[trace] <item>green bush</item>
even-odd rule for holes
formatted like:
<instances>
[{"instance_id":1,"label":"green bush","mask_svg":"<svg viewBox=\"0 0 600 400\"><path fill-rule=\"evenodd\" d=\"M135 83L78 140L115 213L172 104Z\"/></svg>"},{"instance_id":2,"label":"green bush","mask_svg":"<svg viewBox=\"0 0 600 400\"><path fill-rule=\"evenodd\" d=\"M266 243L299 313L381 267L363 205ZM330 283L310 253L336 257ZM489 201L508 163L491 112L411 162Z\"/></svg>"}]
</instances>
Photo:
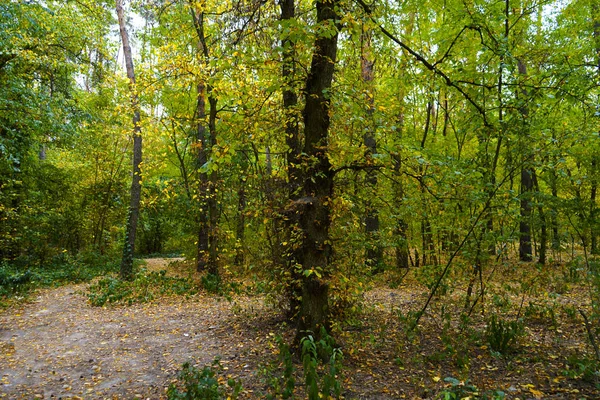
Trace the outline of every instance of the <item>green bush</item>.
<instances>
[{"instance_id":1,"label":"green bush","mask_svg":"<svg viewBox=\"0 0 600 400\"><path fill-rule=\"evenodd\" d=\"M343 355L340 349L336 347L333 338L327 334L326 330L322 327L321 332L321 339L316 341L312 335L308 335L301 339L302 359L304 374L305 384L309 400L320 400L322 394L325 398L334 397L339 398L341 395L341 387L339 374L341 373ZM321 379L319 379L319 360L329 360Z\"/></svg>"},{"instance_id":2,"label":"green bush","mask_svg":"<svg viewBox=\"0 0 600 400\"><path fill-rule=\"evenodd\" d=\"M182 369L178 375L178 383L170 385L167 392L167 398L170 400L217 400L227 398L236 399L241 391L242 387L240 383L230 378L227 383L228 389L221 385L216 373L222 370L218 357L211 366L205 366L201 371L188 363L184 364Z\"/></svg>"},{"instance_id":3,"label":"green bush","mask_svg":"<svg viewBox=\"0 0 600 400\"><path fill-rule=\"evenodd\" d=\"M142 269L135 276L134 281L123 281L114 277L105 277L89 288L88 298L93 306L103 306L108 303L111 304L128 304L149 302L161 296L184 295L191 295L197 292L194 282L190 279L170 277L166 277L166 271L162 270L158 272Z\"/></svg>"},{"instance_id":4,"label":"green bush","mask_svg":"<svg viewBox=\"0 0 600 400\"><path fill-rule=\"evenodd\" d=\"M452 377L448 377L443 380L448 383L449 387L440 393L439 399L446 400L474 399L497 400L503 400L506 396L504 392L500 390L494 390L482 392L474 385L469 382L469 380L462 382Z\"/></svg>"},{"instance_id":5,"label":"green bush","mask_svg":"<svg viewBox=\"0 0 600 400\"><path fill-rule=\"evenodd\" d=\"M491 349L501 354L506 355L515 349L518 340L524 333L524 327L522 321L507 321L499 318L495 315L492 315L488 322L486 336Z\"/></svg>"},{"instance_id":6,"label":"green bush","mask_svg":"<svg viewBox=\"0 0 600 400\"><path fill-rule=\"evenodd\" d=\"M295 380L294 373L295 369L292 358L289 345L285 343L285 342L281 336L277 336L275 339L279 349L279 356L277 361L283 366L283 373L281 374L275 372L278 368L278 364L272 364L266 367L264 371L268 378L268 384L271 388L271 392L265 396L267 400L271 400L280 398L285 399L293 398L295 387Z\"/></svg>"},{"instance_id":7,"label":"green bush","mask_svg":"<svg viewBox=\"0 0 600 400\"><path fill-rule=\"evenodd\" d=\"M112 259L101 256L85 258L81 255L74 257L64 252L50 259L47 264L42 266L25 263L21 265L17 263L10 264L5 261L0 263L0 297L5 297L25 295L35 288L73 283L88 282L98 276L104 275L118 270L118 263Z\"/></svg>"},{"instance_id":8,"label":"green bush","mask_svg":"<svg viewBox=\"0 0 600 400\"><path fill-rule=\"evenodd\" d=\"M222 294L222 287L221 283L222 283L220 276L215 274L208 273L201 278L201 282L204 289L208 292L214 294Z\"/></svg>"}]
</instances>

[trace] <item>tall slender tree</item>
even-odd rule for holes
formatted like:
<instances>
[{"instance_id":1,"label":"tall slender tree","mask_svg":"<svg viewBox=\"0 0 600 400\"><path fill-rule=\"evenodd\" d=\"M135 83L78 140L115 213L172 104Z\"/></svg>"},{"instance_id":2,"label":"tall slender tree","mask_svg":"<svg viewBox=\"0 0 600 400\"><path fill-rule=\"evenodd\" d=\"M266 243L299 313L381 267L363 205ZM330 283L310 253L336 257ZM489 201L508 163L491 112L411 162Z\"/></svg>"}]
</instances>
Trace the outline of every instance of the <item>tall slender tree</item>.
<instances>
[{"instance_id":1,"label":"tall slender tree","mask_svg":"<svg viewBox=\"0 0 600 400\"><path fill-rule=\"evenodd\" d=\"M116 0L116 8L122 43L127 75L129 82L131 101L131 105L133 112L133 170L131 187L130 192L130 201L127 220L125 240L120 272L122 279L132 279L133 275L133 257L135 249L135 242L141 195L141 186L142 176L140 166L142 162L142 134L140 122L140 107L137 91L132 52L127 31L122 0Z\"/></svg>"},{"instance_id":2,"label":"tall slender tree","mask_svg":"<svg viewBox=\"0 0 600 400\"><path fill-rule=\"evenodd\" d=\"M532 248L531 227L531 206L534 183L534 171L530 165L532 161L528 151L524 151L529 147L528 138L529 132L528 127L529 111L527 105L527 91L522 89L520 95L522 96L521 100L522 104L519 108L521 119L520 129L521 131L520 138L522 155L520 177L521 184L520 189L520 211L519 234L519 257L521 261L531 261L533 252ZM527 67L523 60L518 59L518 71L522 78L527 76Z\"/></svg>"},{"instance_id":3,"label":"tall slender tree","mask_svg":"<svg viewBox=\"0 0 600 400\"><path fill-rule=\"evenodd\" d=\"M205 270L214 275L218 275L218 211L216 194L218 177L216 170L203 170L211 154L212 148L216 145L217 135L216 129L217 109L217 99L213 94L213 88L211 84L205 82L205 77L199 77L196 87L197 91L197 99L195 120L197 137L197 169L199 173L199 193L200 203L197 248L197 271ZM197 37L197 45L200 55L200 62L205 65L209 64L210 52L207 44L205 28L205 1L199 1L189 0L190 11ZM206 97L208 97L208 120L207 122Z\"/></svg>"},{"instance_id":4,"label":"tall slender tree","mask_svg":"<svg viewBox=\"0 0 600 400\"><path fill-rule=\"evenodd\" d=\"M363 144L365 148L366 165L374 164L374 157L377 153L376 125L374 119L375 106L374 97L374 78L375 54L372 48L372 32L364 22L361 33L361 78L365 86L366 124L365 130L363 134ZM365 202L365 231L367 238L366 265L375 272L381 271L383 258L383 249L378 242L378 238L380 226L379 219L378 210L371 199L367 198ZM370 192L377 193L377 172L375 168L367 168L365 182Z\"/></svg>"}]
</instances>

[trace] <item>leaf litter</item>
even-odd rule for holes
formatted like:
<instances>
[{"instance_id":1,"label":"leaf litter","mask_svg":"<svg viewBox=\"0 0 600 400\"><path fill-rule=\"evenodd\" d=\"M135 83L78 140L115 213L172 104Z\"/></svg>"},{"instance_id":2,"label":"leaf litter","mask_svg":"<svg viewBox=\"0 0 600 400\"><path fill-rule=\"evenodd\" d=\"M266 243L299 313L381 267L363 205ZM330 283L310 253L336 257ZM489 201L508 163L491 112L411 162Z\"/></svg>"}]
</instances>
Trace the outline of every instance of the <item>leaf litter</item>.
<instances>
[{"instance_id":1,"label":"leaf litter","mask_svg":"<svg viewBox=\"0 0 600 400\"><path fill-rule=\"evenodd\" d=\"M0 311L0 398L89 399L166 399L166 388L175 381L182 364L187 361L201 368L219 357L223 366L219 374L239 380L244 389L239 398L262 399L270 390L265 374L266 365L277 370L277 348L273 337L280 335L289 340L294 336L293 327L282 323L275 310L266 305L262 296L235 296L231 302L219 297L200 294L189 297L164 297L149 303L127 306L91 307L84 293L87 285L70 285L57 288L40 290L31 302ZM575 318L558 317L551 322L541 316L532 315L519 351L510 357L502 357L492 352L477 333L485 330L485 317L474 315L468 327L458 326L457 320L446 324L443 316L463 305L459 295L434 302L414 332L408 334L403 316L419 308L427 292L414 281L407 280L397 288L390 288L380 285L364 294L366 305L353 322L339 327L337 336L344 352L343 397L349 399L439 398L443 390L477 399L497 389L509 399L559 399L600 398L599 379L584 380L573 370L577 366L568 359L574 355L582 358L589 353L583 323ZM573 289L561 299L567 306L584 302ZM303 398L301 363L296 358L297 398ZM151 260L148 268L164 268L169 260ZM524 300L514 295L513 303ZM531 296L529 305L540 298ZM470 333L474 338L464 341Z\"/></svg>"}]
</instances>

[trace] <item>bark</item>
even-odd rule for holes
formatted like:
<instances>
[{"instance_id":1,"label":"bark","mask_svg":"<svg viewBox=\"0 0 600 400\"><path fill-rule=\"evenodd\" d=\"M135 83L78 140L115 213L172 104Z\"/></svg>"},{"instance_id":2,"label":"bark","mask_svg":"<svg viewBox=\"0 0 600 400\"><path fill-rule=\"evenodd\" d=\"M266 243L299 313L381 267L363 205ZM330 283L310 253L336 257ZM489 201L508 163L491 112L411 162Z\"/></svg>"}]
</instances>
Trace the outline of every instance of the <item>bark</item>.
<instances>
[{"instance_id":1,"label":"bark","mask_svg":"<svg viewBox=\"0 0 600 400\"><path fill-rule=\"evenodd\" d=\"M435 246L433 238L433 232L428 214L428 206L426 200L426 190L424 182L421 179L420 184L422 211L423 213L421 223L422 249L422 261L423 265L427 265L429 261L433 264L437 264L437 258L435 254ZM426 141L431 125L431 116L433 105L433 98L427 103L427 109L426 122L423 135L420 146L422 151L425 149ZM425 170L423 166L419 166L420 175L424 175Z\"/></svg>"},{"instance_id":2,"label":"bark","mask_svg":"<svg viewBox=\"0 0 600 400\"><path fill-rule=\"evenodd\" d=\"M402 218L397 218L395 233L399 238L399 242L395 249L396 268L401 269L409 268L409 252L407 235L408 223ZM398 153L393 154L394 172L397 180L394 184L394 192L395 202L399 210L402 206L403 200L405 194L404 191L404 187L401 179L402 163L401 155Z\"/></svg>"},{"instance_id":3,"label":"bark","mask_svg":"<svg viewBox=\"0 0 600 400\"><path fill-rule=\"evenodd\" d=\"M505 57L504 53L500 54L497 89L498 107L498 119L501 127L499 132L494 156L489 173L489 180L490 184L486 190L489 198L493 197L496 184L496 171L504 137L506 133L506 123L504 120L504 98L503 93L504 79ZM510 23L509 19L510 13L510 0L505 0L504 5L504 42L508 44L508 39L510 31ZM492 209L487 211L486 224L484 229L486 233L491 234L494 232L494 222ZM493 256L496 254L495 234L491 236L488 247L488 253ZM507 141L507 147L511 144Z\"/></svg>"},{"instance_id":4,"label":"bark","mask_svg":"<svg viewBox=\"0 0 600 400\"><path fill-rule=\"evenodd\" d=\"M141 197L141 172L140 167L142 160L142 141L140 121L140 109L139 102L135 85L135 75L131 49L128 34L126 30L124 13L122 5L122 0L116 0L116 9L122 42L127 74L129 80L133 113L133 171L132 182L130 192L130 202L129 206L124 248L120 271L121 278L127 280L133 278L133 257L135 250L135 243L140 201Z\"/></svg>"},{"instance_id":5,"label":"bark","mask_svg":"<svg viewBox=\"0 0 600 400\"><path fill-rule=\"evenodd\" d=\"M205 270L214 275L218 275L218 210L216 194L218 176L216 171L199 171L199 189L200 207L198 220L199 224L197 251L197 271ZM217 136L216 129L217 107L217 100L212 94L212 86L200 79L197 88L196 125L198 150L197 157L197 168L200 169L209 160L212 149L216 143ZM207 46L204 27L204 12L200 11L196 12L192 0L190 0L190 11L198 39L198 48L206 64L209 59L209 50ZM208 97L208 124L206 120L206 97Z\"/></svg>"},{"instance_id":6,"label":"bark","mask_svg":"<svg viewBox=\"0 0 600 400\"><path fill-rule=\"evenodd\" d=\"M303 113L304 125L304 149L308 162L305 168L302 190L303 198L297 200L299 208L299 225L302 232L301 248L302 252L301 264L305 275L303 279L302 298L297 330L298 338L306 331L311 331L318 335L321 328L330 329L328 285L327 281L331 248L329 234L330 222L330 206L334 182L334 174L327 154L328 138L330 123L330 95L337 53L337 42L340 16L336 13L340 0L321 0L316 2L317 24L335 30L335 33L316 37L310 70L306 80L305 95L306 101Z\"/></svg>"},{"instance_id":7,"label":"bark","mask_svg":"<svg viewBox=\"0 0 600 400\"><path fill-rule=\"evenodd\" d=\"M296 109L298 101L298 96L294 84L295 73L294 66L296 56L295 53L295 44L289 36L284 36L281 41L281 45L283 49L282 72L282 77L284 82L283 101L285 120L285 127L286 143L288 147L287 158L288 167L289 191L290 198L299 198L301 185L299 174L301 147L299 136L299 118ZM280 5L281 13L280 17L281 21L292 21L295 17L295 7L294 0L280 0Z\"/></svg>"},{"instance_id":8,"label":"bark","mask_svg":"<svg viewBox=\"0 0 600 400\"><path fill-rule=\"evenodd\" d=\"M538 263L544 265L546 262L547 244L548 240L547 227L547 221L544 210L542 204L538 202L537 207L540 220L540 244L538 256ZM532 177L533 183L535 190L539 195L540 189L537 177L535 170L532 170Z\"/></svg>"},{"instance_id":9,"label":"bark","mask_svg":"<svg viewBox=\"0 0 600 400\"><path fill-rule=\"evenodd\" d=\"M590 248L591 254L595 255L600 253L598 246L599 226L597 214L598 214L598 210L596 204L597 192L598 170L598 160L594 154L591 164L591 179L590 202L590 237Z\"/></svg>"},{"instance_id":10,"label":"bark","mask_svg":"<svg viewBox=\"0 0 600 400\"><path fill-rule=\"evenodd\" d=\"M408 224L403 217L398 216L396 220L395 233L398 238L398 243L395 249L395 261L396 268L400 269L409 268L410 258L410 254L408 242ZM405 193L402 176L402 151L401 146L398 152L392 154L395 179L393 184L394 196L394 203L396 210L401 210L404 206L404 199ZM404 116L405 106L405 90L401 86L398 98L399 111L397 120L398 128L398 142L401 143L404 132L405 114ZM411 13L407 29L407 36L411 35L414 27L415 13ZM398 71L404 72L407 67L407 58L403 58ZM416 256L416 261L418 265L418 256Z\"/></svg>"},{"instance_id":11,"label":"bark","mask_svg":"<svg viewBox=\"0 0 600 400\"><path fill-rule=\"evenodd\" d=\"M522 118L521 148L523 155L521 170L520 205L519 244L519 256L521 261L531 261L533 252L532 249L531 228L530 224L531 218L531 199L533 191L533 170L528 166L529 162L529 157L525 150L528 144L526 142L528 131L528 109L526 105L522 105L519 110ZM518 59L518 68L520 76L527 76L527 71L526 66L523 61ZM526 104L528 94L524 89L521 93L523 96L522 101Z\"/></svg>"},{"instance_id":12,"label":"bark","mask_svg":"<svg viewBox=\"0 0 600 400\"><path fill-rule=\"evenodd\" d=\"M363 136L363 143L366 149L365 154L366 164L373 164L373 156L377 154L377 143L375 135L375 124L373 116L375 110L373 85L374 77L374 57L371 46L371 33L365 31L364 26L361 38L362 45L361 50L361 77L366 89L365 97L366 103L367 128ZM377 208L373 204L368 196L365 202L365 232L367 237L366 266L374 272L382 272L383 248L378 244L379 228L379 217ZM366 170L366 177L365 181L367 194L377 193L377 172L375 168Z\"/></svg>"},{"instance_id":13,"label":"bark","mask_svg":"<svg viewBox=\"0 0 600 400\"><path fill-rule=\"evenodd\" d=\"M591 180L590 203L590 217L591 225L590 229L591 243L591 254L600 254L600 250L598 247L598 238L600 235L600 224L598 221L598 208L596 204L597 198L598 176L599 172L598 167L600 156L597 149L600 146L596 145L592 146L594 153L592 156L591 167ZM597 80L597 83L600 82L600 6L597 2L593 2L592 8L593 22L593 35L595 43Z\"/></svg>"},{"instance_id":14,"label":"bark","mask_svg":"<svg viewBox=\"0 0 600 400\"><path fill-rule=\"evenodd\" d=\"M238 197L238 203L236 227L236 240L237 244L235 260L234 261L236 266L243 266L245 261L244 257L245 249L245 212L247 203L246 196L246 176L242 175L239 180Z\"/></svg>"},{"instance_id":15,"label":"bark","mask_svg":"<svg viewBox=\"0 0 600 400\"><path fill-rule=\"evenodd\" d=\"M289 35L284 35L281 40L282 54L282 67L281 74L284 85L282 96L285 120L284 127L286 144L288 148L286 156L288 181L288 198L293 202L301 198L301 161L300 156L302 151L299 134L299 117L297 109L298 101L297 89L295 83L295 64L296 56L295 43ZM285 295L289 302L288 316L291 320L300 311L300 300L302 296L302 278L296 266L301 259L294 234L296 230L296 220L295 215L287 215L284 220L284 242L283 251L287 258L285 262L286 271L290 278L285 289ZM280 20L285 23L291 23L295 17L295 0L280 0L279 4L281 13Z\"/></svg>"},{"instance_id":16,"label":"bark","mask_svg":"<svg viewBox=\"0 0 600 400\"><path fill-rule=\"evenodd\" d=\"M199 172L198 190L199 204L196 267L198 272L204 271L208 264L209 237L208 230L208 207L207 200L209 196L208 191L208 174ZM206 146L206 127L204 121L206 117L206 105L204 93L205 88L203 82L197 84L197 93L196 118L197 122L196 129L196 141L197 145L196 164L197 171L200 171L201 167L207 163L209 156Z\"/></svg>"},{"instance_id":17,"label":"bark","mask_svg":"<svg viewBox=\"0 0 600 400\"><path fill-rule=\"evenodd\" d=\"M552 249L556 251L560 249L561 243L559 234L558 213L555 206L551 213L552 239ZM551 192L553 200L553 204L558 204L558 178L555 167L550 170L550 182ZM558 161L558 157L554 155L553 160L553 164L556 165ZM555 139L555 136L553 132L553 139Z\"/></svg>"}]
</instances>

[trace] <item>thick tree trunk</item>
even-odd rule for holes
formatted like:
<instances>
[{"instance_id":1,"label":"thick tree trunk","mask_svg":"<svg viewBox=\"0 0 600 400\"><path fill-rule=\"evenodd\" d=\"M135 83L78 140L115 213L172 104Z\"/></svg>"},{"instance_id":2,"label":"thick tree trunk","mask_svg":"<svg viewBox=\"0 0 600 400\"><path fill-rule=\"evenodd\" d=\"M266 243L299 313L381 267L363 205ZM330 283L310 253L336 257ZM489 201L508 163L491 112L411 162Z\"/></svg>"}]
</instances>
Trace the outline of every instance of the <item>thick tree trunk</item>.
<instances>
[{"instance_id":1,"label":"thick tree trunk","mask_svg":"<svg viewBox=\"0 0 600 400\"><path fill-rule=\"evenodd\" d=\"M377 154L377 143L375 135L375 122L373 118L375 109L373 84L374 78L374 66L375 62L371 44L371 33L366 31L367 28L363 27L363 31L361 35L361 77L365 87L365 95L367 128L363 136L363 143L366 149L365 154L366 162L368 165L373 163L373 156ZM379 234L379 217L377 208L373 204L370 197L367 197L365 204L365 232L367 237L366 266L374 272L380 272L383 267L383 248L378 244ZM366 187L368 193L377 193L377 171L374 169L367 169L365 181Z\"/></svg>"},{"instance_id":2,"label":"thick tree trunk","mask_svg":"<svg viewBox=\"0 0 600 400\"><path fill-rule=\"evenodd\" d=\"M298 338L306 331L311 331L318 335L320 328L330 328L328 293L329 258L331 253L331 243L329 238L331 197L333 192L334 176L328 156L328 134L330 123L330 93L337 53L337 42L340 16L336 13L340 0L320 0L316 2L317 24L328 27L327 32L335 28L335 33L317 37L305 89L306 102L303 114L305 130L304 154L307 158L302 186L303 198L296 200L299 207L299 223L302 233L301 251L302 255L301 263L304 274L301 305L297 329Z\"/></svg>"},{"instance_id":3,"label":"thick tree trunk","mask_svg":"<svg viewBox=\"0 0 600 400\"><path fill-rule=\"evenodd\" d=\"M128 36L125 25L125 19L122 4L122 0L116 0L116 8L123 47L125 63L130 86L133 115L133 171L132 182L130 192L131 196L126 227L125 241L120 271L121 278L128 280L133 278L133 257L135 250L135 243L140 201L141 197L141 172L140 167L142 160L142 141L140 121L140 111L139 102L135 85L135 75L131 49Z\"/></svg>"}]
</instances>

